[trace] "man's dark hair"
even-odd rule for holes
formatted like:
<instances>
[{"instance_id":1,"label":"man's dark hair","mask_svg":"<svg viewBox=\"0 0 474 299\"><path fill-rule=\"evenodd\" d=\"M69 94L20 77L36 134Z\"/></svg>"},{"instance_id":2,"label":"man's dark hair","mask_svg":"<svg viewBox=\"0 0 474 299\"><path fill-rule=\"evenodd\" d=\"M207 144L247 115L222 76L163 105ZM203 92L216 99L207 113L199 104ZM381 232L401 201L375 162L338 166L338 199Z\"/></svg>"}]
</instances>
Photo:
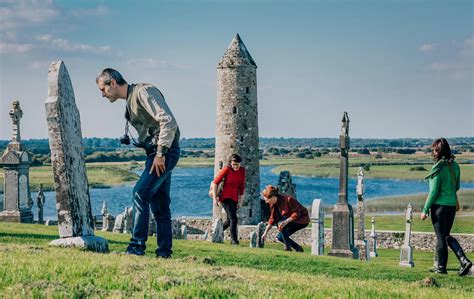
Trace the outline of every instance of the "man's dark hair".
<instances>
[{"instance_id":1,"label":"man's dark hair","mask_svg":"<svg viewBox=\"0 0 474 299\"><path fill-rule=\"evenodd\" d=\"M96 79L96 83L98 83L100 79L102 79L105 85L110 85L111 80L114 79L118 85L123 85L127 84L127 82L117 70L110 68L106 68L98 75Z\"/></svg>"}]
</instances>

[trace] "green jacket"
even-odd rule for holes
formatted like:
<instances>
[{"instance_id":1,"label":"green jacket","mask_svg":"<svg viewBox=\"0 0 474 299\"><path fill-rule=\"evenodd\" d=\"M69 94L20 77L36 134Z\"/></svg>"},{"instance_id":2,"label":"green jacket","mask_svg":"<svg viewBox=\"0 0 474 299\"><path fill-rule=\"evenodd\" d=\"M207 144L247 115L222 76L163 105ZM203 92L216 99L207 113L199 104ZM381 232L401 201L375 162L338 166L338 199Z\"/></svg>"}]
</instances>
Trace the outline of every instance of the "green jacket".
<instances>
[{"instance_id":1,"label":"green jacket","mask_svg":"<svg viewBox=\"0 0 474 299\"><path fill-rule=\"evenodd\" d=\"M456 206L456 192L460 187L460 166L455 162L453 162L448 165L448 160L442 159L433 166L429 175L424 178L429 180L429 193L422 211L426 214L429 214L430 208L433 204L449 206ZM452 175L449 168L449 165L453 171L455 182L453 182Z\"/></svg>"}]
</instances>

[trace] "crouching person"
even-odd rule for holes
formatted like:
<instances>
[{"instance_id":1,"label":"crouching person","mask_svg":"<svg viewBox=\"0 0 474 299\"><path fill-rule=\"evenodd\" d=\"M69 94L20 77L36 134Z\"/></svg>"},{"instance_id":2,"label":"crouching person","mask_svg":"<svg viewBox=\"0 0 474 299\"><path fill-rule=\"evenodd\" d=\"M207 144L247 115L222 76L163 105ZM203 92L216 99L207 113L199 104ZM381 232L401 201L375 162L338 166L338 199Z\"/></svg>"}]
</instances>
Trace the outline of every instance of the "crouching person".
<instances>
[{"instance_id":1,"label":"crouching person","mask_svg":"<svg viewBox=\"0 0 474 299\"><path fill-rule=\"evenodd\" d=\"M278 188L270 185L265 188L262 194L266 203L270 205L270 216L265 230L262 236L263 240L265 240L268 232L275 223L279 231L278 238L279 241L285 244L285 251L291 251L293 249L298 252L304 252L303 248L289 237L299 230L300 230L308 226L309 221L308 210L294 198L290 196L280 194Z\"/></svg>"}]
</instances>

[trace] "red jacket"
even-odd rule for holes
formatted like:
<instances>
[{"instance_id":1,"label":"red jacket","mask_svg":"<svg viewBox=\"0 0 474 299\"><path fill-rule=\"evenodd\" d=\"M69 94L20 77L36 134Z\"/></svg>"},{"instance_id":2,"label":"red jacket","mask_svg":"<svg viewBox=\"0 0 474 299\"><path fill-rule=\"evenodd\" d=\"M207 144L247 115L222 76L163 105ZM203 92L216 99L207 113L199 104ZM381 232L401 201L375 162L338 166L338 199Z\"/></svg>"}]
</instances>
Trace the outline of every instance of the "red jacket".
<instances>
[{"instance_id":1,"label":"red jacket","mask_svg":"<svg viewBox=\"0 0 474 299\"><path fill-rule=\"evenodd\" d=\"M229 198L236 202L238 202L239 195L243 195L245 191L245 168L241 167L235 172L232 167L227 166L222 169L218 175L214 180L214 184L219 184L225 176L225 180L221 197L219 199L220 203L224 200Z\"/></svg>"},{"instance_id":2,"label":"red jacket","mask_svg":"<svg viewBox=\"0 0 474 299\"><path fill-rule=\"evenodd\" d=\"M284 218L293 218L292 223L303 224L308 224L310 220L308 214L308 210L302 205L294 198L290 196L283 195L278 197L276 203L270 206L270 217L268 221L268 225L273 225L277 223ZM280 215L278 212L279 209Z\"/></svg>"}]
</instances>

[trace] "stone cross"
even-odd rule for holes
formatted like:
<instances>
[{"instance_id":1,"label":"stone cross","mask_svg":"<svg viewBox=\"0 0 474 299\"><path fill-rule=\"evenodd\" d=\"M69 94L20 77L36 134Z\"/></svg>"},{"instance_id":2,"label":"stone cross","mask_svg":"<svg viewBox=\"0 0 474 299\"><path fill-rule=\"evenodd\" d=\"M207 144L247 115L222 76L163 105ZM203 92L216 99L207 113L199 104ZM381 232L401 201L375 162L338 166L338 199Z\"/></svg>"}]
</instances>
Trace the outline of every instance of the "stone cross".
<instances>
[{"instance_id":1,"label":"stone cross","mask_svg":"<svg viewBox=\"0 0 474 299\"><path fill-rule=\"evenodd\" d=\"M401 247L400 256L400 261L399 265L401 266L410 267L414 267L413 254L413 248L411 244L411 239L412 219L413 215L412 210L412 206L410 202L407 207L406 218L406 227L404 243Z\"/></svg>"},{"instance_id":2,"label":"stone cross","mask_svg":"<svg viewBox=\"0 0 474 299\"><path fill-rule=\"evenodd\" d=\"M340 149L340 165L339 192L338 201L333 210L332 241L332 248L328 255L355 259L358 258L358 250L354 245L354 222L352 206L348 202L348 178L349 156L350 143L349 132L349 118L347 112L344 112L342 120L341 133L339 137Z\"/></svg>"},{"instance_id":3,"label":"stone cross","mask_svg":"<svg viewBox=\"0 0 474 299\"><path fill-rule=\"evenodd\" d=\"M250 238L250 242L249 246L252 248L256 248L258 246L257 241L257 232L255 231L251 233Z\"/></svg>"},{"instance_id":4,"label":"stone cross","mask_svg":"<svg viewBox=\"0 0 474 299\"><path fill-rule=\"evenodd\" d=\"M45 196L43 190L43 184L40 184L40 186L38 190L38 194L36 199L37 203L38 211L38 222L39 224L43 224L44 222L43 216L44 217L43 209L45 202Z\"/></svg>"},{"instance_id":5,"label":"stone cross","mask_svg":"<svg viewBox=\"0 0 474 299\"><path fill-rule=\"evenodd\" d=\"M359 259L362 260L368 261L370 258L369 248L367 239L365 237L365 221L364 200L363 195L365 190L364 183L364 175L362 167L359 167L357 187L356 186L357 197L358 195L357 207L358 225L357 236L355 244L359 251Z\"/></svg>"},{"instance_id":6,"label":"stone cross","mask_svg":"<svg viewBox=\"0 0 474 299\"><path fill-rule=\"evenodd\" d=\"M281 171L279 177L278 183L278 187L280 191L281 194L288 195L296 198L296 184L293 183L290 172L288 171Z\"/></svg>"},{"instance_id":7,"label":"stone cross","mask_svg":"<svg viewBox=\"0 0 474 299\"><path fill-rule=\"evenodd\" d=\"M313 201L311 214L312 232L312 244L311 255L324 255L324 219L325 217L323 201L320 199L314 199Z\"/></svg>"},{"instance_id":8,"label":"stone cross","mask_svg":"<svg viewBox=\"0 0 474 299\"><path fill-rule=\"evenodd\" d=\"M257 227L257 244L259 248L264 248L265 242L262 237L265 230L266 226L264 222L260 222Z\"/></svg>"},{"instance_id":9,"label":"stone cross","mask_svg":"<svg viewBox=\"0 0 474 299\"><path fill-rule=\"evenodd\" d=\"M222 218L219 218L215 220L213 225L213 229L211 233L211 242L216 243L223 243L224 241L224 236L223 223Z\"/></svg>"},{"instance_id":10,"label":"stone cross","mask_svg":"<svg viewBox=\"0 0 474 299\"><path fill-rule=\"evenodd\" d=\"M371 225L370 242L371 246L370 247L370 257L376 257L378 256L377 247L376 241L377 239L375 228L375 219L376 218L372 217L371 221Z\"/></svg>"},{"instance_id":11,"label":"stone cross","mask_svg":"<svg viewBox=\"0 0 474 299\"><path fill-rule=\"evenodd\" d=\"M21 141L20 128L20 121L23 115L23 111L21 110L19 101L14 101L13 103L13 107L10 111L9 114L11 118L13 123L13 127L12 142L15 143L20 143Z\"/></svg>"},{"instance_id":12,"label":"stone cross","mask_svg":"<svg viewBox=\"0 0 474 299\"><path fill-rule=\"evenodd\" d=\"M51 153L51 158L56 194L56 204L58 216L59 235L61 239L50 242L52 246L75 247L80 247L99 252L108 252L108 244L106 240L94 235L94 219L92 215L88 182L83 151L81 127L79 110L76 105L73 88L66 66L62 61L56 61L51 64L48 73L48 96L45 103Z\"/></svg>"}]
</instances>

